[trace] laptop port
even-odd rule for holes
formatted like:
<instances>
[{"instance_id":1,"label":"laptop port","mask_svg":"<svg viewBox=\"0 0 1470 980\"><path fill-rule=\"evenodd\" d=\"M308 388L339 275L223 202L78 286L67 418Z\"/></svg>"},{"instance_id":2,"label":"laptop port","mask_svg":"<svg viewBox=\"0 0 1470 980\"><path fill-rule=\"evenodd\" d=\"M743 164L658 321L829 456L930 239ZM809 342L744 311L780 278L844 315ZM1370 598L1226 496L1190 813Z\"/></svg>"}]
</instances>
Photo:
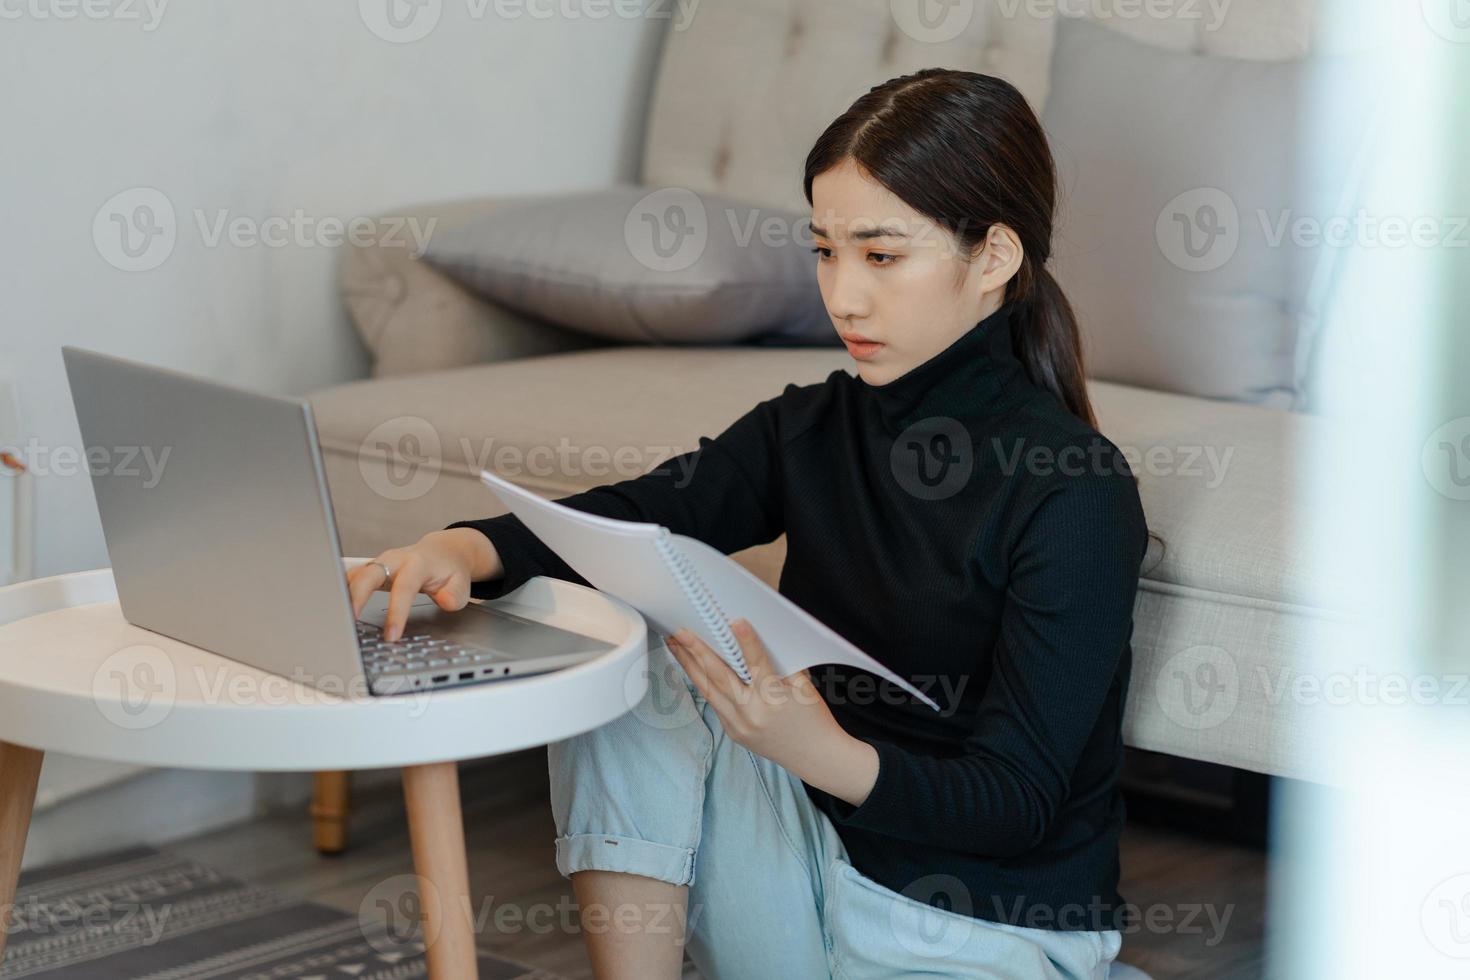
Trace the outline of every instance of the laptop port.
<instances>
[{"instance_id":1,"label":"laptop port","mask_svg":"<svg viewBox=\"0 0 1470 980\"><path fill-rule=\"evenodd\" d=\"M471 679L475 676L474 671L465 671L459 673L458 678L460 680L467 680Z\"/></svg>"},{"instance_id":2,"label":"laptop port","mask_svg":"<svg viewBox=\"0 0 1470 980\"><path fill-rule=\"evenodd\" d=\"M433 683L441 683L446 681L450 678L448 674L443 674L439 675L435 675L431 678Z\"/></svg>"}]
</instances>

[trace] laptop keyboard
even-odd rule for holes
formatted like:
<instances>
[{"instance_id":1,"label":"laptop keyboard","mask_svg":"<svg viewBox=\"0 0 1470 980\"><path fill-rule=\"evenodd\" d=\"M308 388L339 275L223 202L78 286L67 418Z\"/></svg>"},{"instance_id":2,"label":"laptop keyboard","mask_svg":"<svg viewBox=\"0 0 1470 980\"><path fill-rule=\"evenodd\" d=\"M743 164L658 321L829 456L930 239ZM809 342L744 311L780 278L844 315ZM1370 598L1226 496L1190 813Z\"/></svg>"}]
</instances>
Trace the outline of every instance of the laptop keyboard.
<instances>
[{"instance_id":1,"label":"laptop keyboard","mask_svg":"<svg viewBox=\"0 0 1470 980\"><path fill-rule=\"evenodd\" d=\"M439 668L458 668L473 667L504 659L499 655L482 649L460 645L443 639L435 639L429 634L404 634L396 641L385 641L382 637L381 626L357 620L356 629L364 664L369 673L377 674L407 672Z\"/></svg>"}]
</instances>

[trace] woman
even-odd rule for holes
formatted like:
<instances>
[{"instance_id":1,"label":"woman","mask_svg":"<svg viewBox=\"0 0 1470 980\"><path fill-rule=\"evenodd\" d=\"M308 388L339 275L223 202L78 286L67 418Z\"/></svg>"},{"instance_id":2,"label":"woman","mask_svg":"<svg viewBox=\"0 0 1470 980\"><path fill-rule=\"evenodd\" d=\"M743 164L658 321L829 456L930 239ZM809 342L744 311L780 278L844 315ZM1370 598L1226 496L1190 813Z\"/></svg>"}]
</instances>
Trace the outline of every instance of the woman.
<instances>
[{"instance_id":1,"label":"woman","mask_svg":"<svg viewBox=\"0 0 1470 980\"><path fill-rule=\"evenodd\" d=\"M939 713L869 674L832 667L775 678L759 636L736 623L755 682L749 686L687 629L652 645L650 689L644 702L618 720L549 748L557 866L573 883L597 977L677 978L684 942L706 978L927 976L1104 979L1121 946L1118 841L1125 815L1116 780L1122 761L1121 720L1131 665L1132 609L1148 535L1135 481L1119 449L1098 433L1087 397L1077 322L1047 268L1055 200L1053 161L1040 125L1022 96L1002 79L931 68L874 87L825 130L808 157L804 174L823 301L857 366L759 403L713 440L652 473L560 499L582 511L662 524L730 553L788 535L780 592L937 699ZM512 516L458 522L354 570L350 586L356 609L392 572L387 634L396 636L414 593L427 592L445 609L500 595L538 574L585 582Z\"/></svg>"}]
</instances>

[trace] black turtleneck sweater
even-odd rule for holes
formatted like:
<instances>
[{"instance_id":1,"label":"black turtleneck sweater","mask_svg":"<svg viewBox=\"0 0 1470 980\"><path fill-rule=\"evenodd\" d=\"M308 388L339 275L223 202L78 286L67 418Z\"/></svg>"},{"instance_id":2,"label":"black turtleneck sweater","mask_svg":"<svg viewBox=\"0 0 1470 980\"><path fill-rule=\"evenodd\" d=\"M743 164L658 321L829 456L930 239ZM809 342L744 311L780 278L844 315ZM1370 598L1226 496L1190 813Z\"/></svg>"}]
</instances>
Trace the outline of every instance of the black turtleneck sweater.
<instances>
[{"instance_id":1,"label":"black turtleneck sweater","mask_svg":"<svg viewBox=\"0 0 1470 980\"><path fill-rule=\"evenodd\" d=\"M659 523L728 554L787 535L788 549L778 588L785 596L939 701L939 713L867 672L829 666L811 670L813 679L843 728L877 748L880 773L867 799L857 808L808 785L809 796L832 820L857 870L891 890L979 918L1044 929L1122 929L1118 844L1126 810L1116 783L1123 757L1121 723L1131 666L1132 613L1148 533L1135 482L1120 450L1028 379L1009 339L1013 305L983 319L943 350L889 383L874 386L842 370L757 404L716 437L642 476L558 499L567 506L616 518ZM494 599L538 574L588 584L512 515L448 525L477 528L490 538L506 567L504 577L473 584L473 596Z\"/></svg>"}]
</instances>

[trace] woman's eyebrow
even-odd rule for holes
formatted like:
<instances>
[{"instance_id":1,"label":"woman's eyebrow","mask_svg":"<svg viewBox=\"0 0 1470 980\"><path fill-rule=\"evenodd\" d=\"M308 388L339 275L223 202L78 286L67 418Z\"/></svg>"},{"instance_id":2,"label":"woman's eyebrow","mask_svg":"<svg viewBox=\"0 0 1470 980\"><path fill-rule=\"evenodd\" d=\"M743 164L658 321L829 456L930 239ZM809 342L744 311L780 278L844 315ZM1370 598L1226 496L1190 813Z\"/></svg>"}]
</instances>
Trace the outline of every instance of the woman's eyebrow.
<instances>
[{"instance_id":1,"label":"woman's eyebrow","mask_svg":"<svg viewBox=\"0 0 1470 980\"><path fill-rule=\"evenodd\" d=\"M854 232L851 237L856 240L863 240L882 237L910 238L910 236L902 231L889 226L880 226L873 229L865 229ZM830 237L826 231L813 223L810 227L813 234L822 237Z\"/></svg>"}]
</instances>

